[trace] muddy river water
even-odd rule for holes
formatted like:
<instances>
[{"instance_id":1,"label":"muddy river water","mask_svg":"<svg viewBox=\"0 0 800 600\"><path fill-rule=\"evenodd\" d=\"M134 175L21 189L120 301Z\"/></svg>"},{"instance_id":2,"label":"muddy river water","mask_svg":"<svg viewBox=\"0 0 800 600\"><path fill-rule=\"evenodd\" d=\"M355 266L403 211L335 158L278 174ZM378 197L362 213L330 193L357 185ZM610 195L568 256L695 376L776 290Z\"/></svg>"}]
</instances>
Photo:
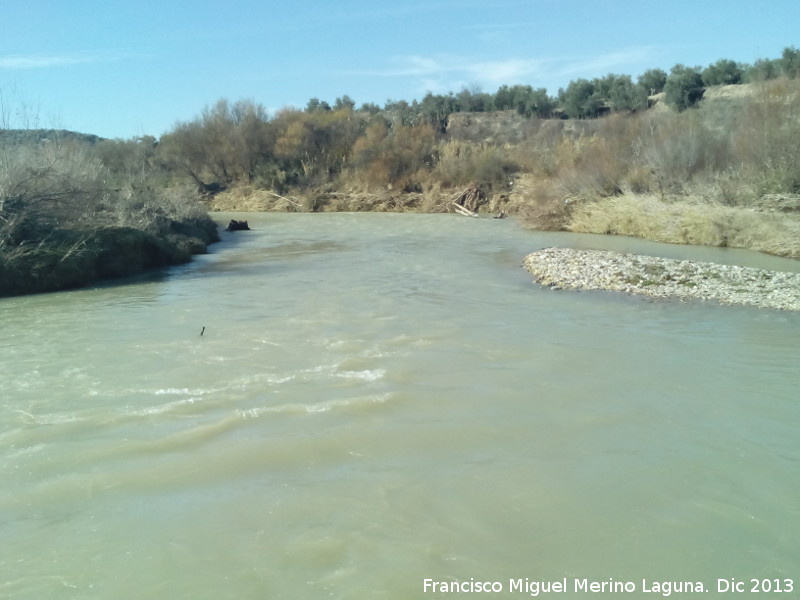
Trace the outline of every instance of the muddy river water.
<instances>
[{"instance_id":1,"label":"muddy river water","mask_svg":"<svg viewBox=\"0 0 800 600\"><path fill-rule=\"evenodd\" d=\"M556 291L538 287L520 265L525 254L550 245L604 248L796 271L798 263L746 252L659 245L630 239L523 231L512 222L441 215L354 214L251 215L252 232L223 233L223 241L193 263L138 279L77 291L0 300L0 598L29 599L394 599L452 597L439 583L497 597L532 597L536 581L558 585L541 597L586 597L591 582L626 585L625 598L654 598L653 582L701 582L714 598L725 581L800 581L800 313L643 299L613 293Z\"/></svg>"}]
</instances>

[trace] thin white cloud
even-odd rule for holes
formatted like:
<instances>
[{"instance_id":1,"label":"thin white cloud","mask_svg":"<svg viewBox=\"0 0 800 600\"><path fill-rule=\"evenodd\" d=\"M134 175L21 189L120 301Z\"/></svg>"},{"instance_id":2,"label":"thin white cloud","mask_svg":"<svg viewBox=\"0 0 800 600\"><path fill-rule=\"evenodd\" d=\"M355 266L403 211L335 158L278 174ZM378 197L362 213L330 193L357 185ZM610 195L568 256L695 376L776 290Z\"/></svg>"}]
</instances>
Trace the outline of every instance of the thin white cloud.
<instances>
[{"instance_id":1,"label":"thin white cloud","mask_svg":"<svg viewBox=\"0 0 800 600\"><path fill-rule=\"evenodd\" d=\"M534 79L542 74L545 65L543 61L526 59L508 59L492 61L482 61L469 64L466 69L470 75L470 79L495 85L499 85L511 83L517 83L527 80Z\"/></svg>"},{"instance_id":2,"label":"thin white cloud","mask_svg":"<svg viewBox=\"0 0 800 600\"><path fill-rule=\"evenodd\" d=\"M477 79L493 81L499 81L534 74L540 69L542 62L537 60L528 60L515 58L490 61L475 61L469 58L451 55L423 56L415 55L394 58L389 66L381 69L348 71L347 75L386 77L426 77L446 75L454 76L461 75L469 79Z\"/></svg>"},{"instance_id":3,"label":"thin white cloud","mask_svg":"<svg viewBox=\"0 0 800 600\"><path fill-rule=\"evenodd\" d=\"M586 78L590 78L599 74L605 74L616 69L626 72L629 65L637 64L647 61L653 53L653 47L637 47L589 57L577 57L569 58L555 69L558 74L564 76L574 76Z\"/></svg>"},{"instance_id":4,"label":"thin white cloud","mask_svg":"<svg viewBox=\"0 0 800 600\"><path fill-rule=\"evenodd\" d=\"M68 66L88 62L92 59L84 57L61 55L11 55L9 56L0 56L0 69L33 69Z\"/></svg>"},{"instance_id":5,"label":"thin white cloud","mask_svg":"<svg viewBox=\"0 0 800 600\"><path fill-rule=\"evenodd\" d=\"M442 54L429 56L411 55L393 57L385 67L376 69L347 71L343 75L365 77L408 78L417 91L439 93L455 91L469 85L476 85L490 91L503 85L528 84L534 87L545 87L553 95L559 86L566 86L571 79L582 78L589 79L615 71L632 75L640 63L646 63L653 52L652 47L639 47L590 56L553 56L531 59L517 57L492 60L476 60L465 56Z\"/></svg>"},{"instance_id":6,"label":"thin white cloud","mask_svg":"<svg viewBox=\"0 0 800 600\"><path fill-rule=\"evenodd\" d=\"M13 70L67 67L82 64L120 60L130 56L130 54L114 52L99 54L80 53L70 54L47 54L13 55L0 56L0 69Z\"/></svg>"}]
</instances>

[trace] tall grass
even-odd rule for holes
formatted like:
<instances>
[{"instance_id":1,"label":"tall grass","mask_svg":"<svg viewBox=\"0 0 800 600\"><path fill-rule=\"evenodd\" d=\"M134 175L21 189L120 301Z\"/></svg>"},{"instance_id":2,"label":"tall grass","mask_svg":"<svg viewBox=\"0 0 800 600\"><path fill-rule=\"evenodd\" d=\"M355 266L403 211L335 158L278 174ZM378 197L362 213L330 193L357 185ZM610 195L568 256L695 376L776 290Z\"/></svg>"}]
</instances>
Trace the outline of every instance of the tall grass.
<instances>
[{"instance_id":1,"label":"tall grass","mask_svg":"<svg viewBox=\"0 0 800 600\"><path fill-rule=\"evenodd\" d=\"M800 259L800 220L797 216L781 213L765 213L746 208L727 206L714 201L688 200L673 202L663 202L658 196L625 194L617 197L583 203L573 209L566 229L575 232L623 235L671 243L709 245L713 246L746 248L792 258Z\"/></svg>"}]
</instances>

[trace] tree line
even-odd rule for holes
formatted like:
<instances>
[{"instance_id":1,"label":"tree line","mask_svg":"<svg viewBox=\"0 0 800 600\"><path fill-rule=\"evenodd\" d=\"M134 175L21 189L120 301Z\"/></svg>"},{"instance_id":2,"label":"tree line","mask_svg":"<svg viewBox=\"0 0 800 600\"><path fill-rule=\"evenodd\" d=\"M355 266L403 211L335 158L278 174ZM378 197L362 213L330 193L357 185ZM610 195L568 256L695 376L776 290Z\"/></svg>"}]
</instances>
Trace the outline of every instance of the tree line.
<instances>
[{"instance_id":1,"label":"tree line","mask_svg":"<svg viewBox=\"0 0 800 600\"><path fill-rule=\"evenodd\" d=\"M704 68L675 65L668 73L660 69L648 69L634 80L630 75L611 74L593 79L575 79L553 97L544 89L522 84L500 86L494 94L466 88L457 93L439 94L427 93L420 101L389 100L381 107L370 102L359 106L347 94L330 103L313 97L303 109L286 108L270 116L262 105L248 99L236 102L221 100L191 120L179 123L159 140L147 138L104 149L106 164L118 163L126 147L134 156L133 165L150 165L185 175L201 188L210 191L242 181L280 190L293 186L328 182L346 170L363 170L365 182L398 182L417 167L434 162L434 144L445 132L450 115L461 112L485 113L499 111L513 111L526 118L590 119L613 113L630 114L646 109L651 97L663 92L664 102L679 112L697 105L706 87L768 80L780 77L795 78L800 74L800 50L787 46L779 59L759 60L750 66L723 58Z\"/></svg>"},{"instance_id":2,"label":"tree line","mask_svg":"<svg viewBox=\"0 0 800 600\"><path fill-rule=\"evenodd\" d=\"M501 149L448 146L444 135L450 115L461 112L480 113L511 111L532 122L591 119L608 114L636 114L646 107L650 97L663 92L665 101L679 112L696 105L707 86L771 80L782 76L792 80L800 75L800 50L787 46L779 58L756 61L752 66L722 59L704 68L675 65L670 72L650 68L634 81L630 76L612 74L592 79L575 79L555 96L529 85L502 85L494 94L471 88L448 94L426 94L420 101L388 100L382 107L369 103L359 106L346 94L331 103L313 97L304 108L288 108L270 115L262 105L252 100L220 100L189 121L179 122L160 138L145 136L124 140L84 140L85 149L71 154L62 150L56 163L82 175L90 205L108 205L97 198L158 198L161 190L186 180L203 192L214 192L239 183L277 191L345 181L355 186L391 186L396 190L418 190L422 171L442 185L461 185L475 176L488 184L504 181L521 160L511 160ZM7 150L13 135L6 131L2 164L5 180L0 191L8 197L0 201L0 228L8 229L18 195L13 179L26 171L17 165L25 157L39 162L27 171L52 169L41 151L11 152ZM68 204L80 207L77 190ZM63 147L67 141L62 135L58 147ZM52 211L40 211L43 219Z\"/></svg>"},{"instance_id":3,"label":"tree line","mask_svg":"<svg viewBox=\"0 0 800 600\"><path fill-rule=\"evenodd\" d=\"M329 103L313 97L304 108L287 108L272 114L254 100L219 100L191 120L180 122L163 135L110 140L58 131L0 129L0 294L22 279L45 281L52 269L68 270L69 281L86 281L86 273L116 273L125 271L108 250L127 231L126 243L138 249L142 264L185 259L215 233L200 197L239 185L284 194L296 192L375 190L424 193L427 202L445 189L479 186L488 195L509 196L514 179L526 176L536 183L528 196L520 196L537 227L561 228L579 199L610 197L623 193L668 195L698 193L729 205L761 203L789 212L800 206L800 173L795 158L800 152L795 81L800 75L800 51L787 47L780 58L745 65L722 59L704 68L676 65L669 73L651 68L634 80L625 74L574 80L556 96L528 85L503 85L492 95L473 88L450 94L428 94L420 101L357 105L348 95ZM448 122L454 113L476 114L505 111L493 119L515 134L513 141L446 132ZM697 105L707 86L765 81L754 98L737 103ZM666 113L642 110L656 93L675 109ZM435 204L417 210L437 210Z\"/></svg>"}]
</instances>

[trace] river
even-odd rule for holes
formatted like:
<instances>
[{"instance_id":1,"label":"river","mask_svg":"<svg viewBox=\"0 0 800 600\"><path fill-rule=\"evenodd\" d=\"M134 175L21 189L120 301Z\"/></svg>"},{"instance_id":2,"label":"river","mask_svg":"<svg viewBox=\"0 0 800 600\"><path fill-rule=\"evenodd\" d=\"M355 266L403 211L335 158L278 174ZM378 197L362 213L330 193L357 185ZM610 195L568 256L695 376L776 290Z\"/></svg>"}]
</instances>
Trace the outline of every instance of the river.
<instances>
[{"instance_id":1,"label":"river","mask_svg":"<svg viewBox=\"0 0 800 600\"><path fill-rule=\"evenodd\" d=\"M603 248L797 271L799 263L749 252L664 245L622 238L525 231L511 221L440 215L359 214L248 214L253 231L230 233L191 264L91 289L0 300L0 599L394 599L452 597L424 589L424 582L501 582L504 597L531 597L528 591L512 591L509 580L568 581L565 596L586 595L572 588L574 580L635 582L636 590L625 597L655 597L643 589L643 580L700 582L716 592L717 579L797 579L800 589L800 399L800 314L694 302L658 301L607 292L555 291L540 287L520 265L525 254L549 245Z\"/></svg>"}]
</instances>

